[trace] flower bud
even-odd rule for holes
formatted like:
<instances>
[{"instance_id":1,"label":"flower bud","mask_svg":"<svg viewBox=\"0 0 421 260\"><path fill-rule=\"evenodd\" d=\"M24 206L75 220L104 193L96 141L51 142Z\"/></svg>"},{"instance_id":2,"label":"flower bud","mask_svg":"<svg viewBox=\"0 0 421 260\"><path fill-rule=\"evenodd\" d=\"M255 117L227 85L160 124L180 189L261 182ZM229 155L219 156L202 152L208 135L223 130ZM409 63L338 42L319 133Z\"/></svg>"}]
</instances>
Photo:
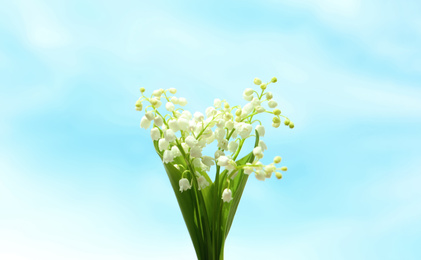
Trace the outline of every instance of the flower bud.
<instances>
[{"instance_id":1,"label":"flower bud","mask_svg":"<svg viewBox=\"0 0 421 260\"><path fill-rule=\"evenodd\" d=\"M226 103L225 101L224 106L225 109L229 109L230 107L229 103L227 101Z\"/></svg>"},{"instance_id":2,"label":"flower bud","mask_svg":"<svg viewBox=\"0 0 421 260\"><path fill-rule=\"evenodd\" d=\"M287 119L284 121L284 124L288 126L291 122L289 121L291 120Z\"/></svg>"},{"instance_id":3,"label":"flower bud","mask_svg":"<svg viewBox=\"0 0 421 260\"><path fill-rule=\"evenodd\" d=\"M289 125L289 126L291 129L294 128L294 123L291 122Z\"/></svg>"},{"instance_id":4,"label":"flower bud","mask_svg":"<svg viewBox=\"0 0 421 260\"><path fill-rule=\"evenodd\" d=\"M141 87L140 90L141 93L144 93L145 92L145 88L143 87Z\"/></svg>"},{"instance_id":5,"label":"flower bud","mask_svg":"<svg viewBox=\"0 0 421 260\"><path fill-rule=\"evenodd\" d=\"M277 78L275 77L274 76L271 80L272 83L276 83L277 82Z\"/></svg>"},{"instance_id":6,"label":"flower bud","mask_svg":"<svg viewBox=\"0 0 421 260\"><path fill-rule=\"evenodd\" d=\"M236 121L237 123L241 122L241 117L236 117L235 119L235 123Z\"/></svg>"},{"instance_id":7,"label":"flower bud","mask_svg":"<svg viewBox=\"0 0 421 260\"><path fill-rule=\"evenodd\" d=\"M158 104L158 100L154 98L150 98L152 99L149 99L149 103L150 102L152 106L156 106Z\"/></svg>"},{"instance_id":8,"label":"flower bud","mask_svg":"<svg viewBox=\"0 0 421 260\"><path fill-rule=\"evenodd\" d=\"M274 109L273 111L274 115L278 115L277 116L281 114L281 110L277 109Z\"/></svg>"},{"instance_id":9,"label":"flower bud","mask_svg":"<svg viewBox=\"0 0 421 260\"><path fill-rule=\"evenodd\" d=\"M215 108L220 108L221 106L221 100L220 99L216 99L215 98L214 103Z\"/></svg>"},{"instance_id":10,"label":"flower bud","mask_svg":"<svg viewBox=\"0 0 421 260\"><path fill-rule=\"evenodd\" d=\"M271 100L273 97L273 96L272 92L267 92L266 94L266 98L267 100Z\"/></svg>"},{"instance_id":11,"label":"flower bud","mask_svg":"<svg viewBox=\"0 0 421 260\"><path fill-rule=\"evenodd\" d=\"M259 78L255 78L254 80L254 84L256 85L260 85L262 83L260 79Z\"/></svg>"},{"instance_id":12,"label":"flower bud","mask_svg":"<svg viewBox=\"0 0 421 260\"><path fill-rule=\"evenodd\" d=\"M236 116L241 116L242 110L241 109L237 109L235 113Z\"/></svg>"},{"instance_id":13,"label":"flower bud","mask_svg":"<svg viewBox=\"0 0 421 260\"><path fill-rule=\"evenodd\" d=\"M243 95L243 97L246 101L250 101L254 98L253 97L252 95L249 96Z\"/></svg>"},{"instance_id":14,"label":"flower bud","mask_svg":"<svg viewBox=\"0 0 421 260\"><path fill-rule=\"evenodd\" d=\"M225 127L229 130L232 130L234 126L234 123L232 121L228 121L225 123Z\"/></svg>"},{"instance_id":15,"label":"flower bud","mask_svg":"<svg viewBox=\"0 0 421 260\"><path fill-rule=\"evenodd\" d=\"M280 125L280 123L272 123L272 125L274 128L278 128Z\"/></svg>"},{"instance_id":16,"label":"flower bud","mask_svg":"<svg viewBox=\"0 0 421 260\"><path fill-rule=\"evenodd\" d=\"M178 98L174 96L173 97L172 96L170 100L173 104L177 105L179 102Z\"/></svg>"},{"instance_id":17,"label":"flower bud","mask_svg":"<svg viewBox=\"0 0 421 260\"><path fill-rule=\"evenodd\" d=\"M181 97L180 99L179 97L179 104L180 106L184 106L187 105L187 100L185 98Z\"/></svg>"},{"instance_id":18,"label":"flower bud","mask_svg":"<svg viewBox=\"0 0 421 260\"><path fill-rule=\"evenodd\" d=\"M273 123L280 123L280 119L277 117L273 117L273 121L272 119Z\"/></svg>"},{"instance_id":19,"label":"flower bud","mask_svg":"<svg viewBox=\"0 0 421 260\"><path fill-rule=\"evenodd\" d=\"M169 91L171 94L176 94L177 90L176 88L170 88Z\"/></svg>"},{"instance_id":20,"label":"flower bud","mask_svg":"<svg viewBox=\"0 0 421 260\"><path fill-rule=\"evenodd\" d=\"M268 105L270 108L274 108L278 105L276 101L272 100L271 99L268 103Z\"/></svg>"},{"instance_id":21,"label":"flower bud","mask_svg":"<svg viewBox=\"0 0 421 260\"><path fill-rule=\"evenodd\" d=\"M252 88L249 88L245 89L245 90L243 94L245 96L249 96L253 94L254 90Z\"/></svg>"},{"instance_id":22,"label":"flower bud","mask_svg":"<svg viewBox=\"0 0 421 260\"><path fill-rule=\"evenodd\" d=\"M282 174L280 172L276 172L275 175L277 179L282 179Z\"/></svg>"},{"instance_id":23,"label":"flower bud","mask_svg":"<svg viewBox=\"0 0 421 260\"><path fill-rule=\"evenodd\" d=\"M258 106L255 108L257 113L262 113L266 111L264 107L260 106Z\"/></svg>"},{"instance_id":24,"label":"flower bud","mask_svg":"<svg viewBox=\"0 0 421 260\"><path fill-rule=\"evenodd\" d=\"M280 156L276 156L273 161L276 165L277 164L281 162L282 158Z\"/></svg>"},{"instance_id":25,"label":"flower bud","mask_svg":"<svg viewBox=\"0 0 421 260\"><path fill-rule=\"evenodd\" d=\"M159 116L156 116L154 119L154 124L159 127L161 127L163 123L163 119Z\"/></svg>"},{"instance_id":26,"label":"flower bud","mask_svg":"<svg viewBox=\"0 0 421 260\"><path fill-rule=\"evenodd\" d=\"M166 110L170 111L168 112L173 112L175 108L174 104L170 102L167 102L165 106Z\"/></svg>"},{"instance_id":27,"label":"flower bud","mask_svg":"<svg viewBox=\"0 0 421 260\"><path fill-rule=\"evenodd\" d=\"M280 169L283 171L287 171L287 167L286 166L282 166Z\"/></svg>"},{"instance_id":28,"label":"flower bud","mask_svg":"<svg viewBox=\"0 0 421 260\"><path fill-rule=\"evenodd\" d=\"M263 91L264 90L267 88L267 84L266 83L262 83L261 85L260 83L260 87Z\"/></svg>"}]
</instances>

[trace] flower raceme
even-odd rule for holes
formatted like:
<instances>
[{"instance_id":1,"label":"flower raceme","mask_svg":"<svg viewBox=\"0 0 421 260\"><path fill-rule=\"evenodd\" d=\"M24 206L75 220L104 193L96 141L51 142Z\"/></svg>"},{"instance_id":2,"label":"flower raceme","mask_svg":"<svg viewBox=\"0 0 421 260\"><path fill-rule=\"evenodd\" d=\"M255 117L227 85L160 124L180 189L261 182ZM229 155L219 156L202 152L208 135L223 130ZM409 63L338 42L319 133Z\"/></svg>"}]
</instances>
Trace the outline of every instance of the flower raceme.
<instances>
[{"instance_id":1,"label":"flower raceme","mask_svg":"<svg viewBox=\"0 0 421 260\"><path fill-rule=\"evenodd\" d=\"M287 171L285 166L278 168L275 164L281 163L281 157L276 156L272 162L266 165L260 161L264 156L264 151L268 148L261 138L256 147L252 150L253 160L242 164L236 161L245 141L253 135L253 127L259 138L265 137L265 128L259 120L253 118L259 114L268 113L273 115L272 126L278 128L283 120L285 126L293 128L294 124L277 109L278 104L273 98L272 92L266 91L270 84L277 82L276 77L264 84L260 79L254 78L254 84L260 86L260 90L255 90L251 88L246 88L243 93L243 98L248 102L242 106L232 106L225 100L215 99L213 105L207 108L204 114L200 112L191 112L182 108L187 105L187 98L174 96L178 91L174 88L154 90L150 97L144 96L145 88L140 89L142 95L135 103L136 110L145 112L140 122L140 127L146 129L152 126L150 133L151 139L157 143L157 151L160 155L164 164L170 164L181 171L182 175L179 181L179 191L182 192L194 188L201 191L209 187L211 180L205 176L215 164L218 172L221 167L226 170L224 189L220 198L228 204L235 196L230 188L230 180L234 179L238 173L249 175L254 172L257 180L263 181L268 178L274 173L277 179L282 179L282 174L278 171ZM211 155L203 155L203 149L212 143L216 143L216 151Z\"/></svg>"}]
</instances>

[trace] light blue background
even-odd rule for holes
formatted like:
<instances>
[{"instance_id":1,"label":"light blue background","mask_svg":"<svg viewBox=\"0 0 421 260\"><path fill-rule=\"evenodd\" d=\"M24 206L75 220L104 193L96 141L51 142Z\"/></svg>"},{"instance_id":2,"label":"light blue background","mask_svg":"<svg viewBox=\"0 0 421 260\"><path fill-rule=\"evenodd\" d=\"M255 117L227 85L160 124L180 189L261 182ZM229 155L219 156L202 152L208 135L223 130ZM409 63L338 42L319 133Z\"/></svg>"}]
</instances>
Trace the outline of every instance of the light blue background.
<instances>
[{"instance_id":1,"label":"light blue background","mask_svg":"<svg viewBox=\"0 0 421 260\"><path fill-rule=\"evenodd\" d=\"M269 147L265 162L279 154L289 169L281 181L274 179L261 182L251 177L226 244L226 259L304 259L421 259L421 150L421 4L417 1L363 1L353 0L291 1L260 0L256 1L150 1L17 1L1 1L0 8L0 259L10 260L137 259L195 259L195 253L162 165L155 153L148 132L139 128L141 114L133 109L141 86L149 89L176 87L181 95L189 99L189 109L202 111L217 98L225 98L233 104L242 104L241 93L257 77L268 80L275 75L280 81L271 88L282 110L296 125L295 129L269 128L265 137Z\"/></svg>"}]
</instances>

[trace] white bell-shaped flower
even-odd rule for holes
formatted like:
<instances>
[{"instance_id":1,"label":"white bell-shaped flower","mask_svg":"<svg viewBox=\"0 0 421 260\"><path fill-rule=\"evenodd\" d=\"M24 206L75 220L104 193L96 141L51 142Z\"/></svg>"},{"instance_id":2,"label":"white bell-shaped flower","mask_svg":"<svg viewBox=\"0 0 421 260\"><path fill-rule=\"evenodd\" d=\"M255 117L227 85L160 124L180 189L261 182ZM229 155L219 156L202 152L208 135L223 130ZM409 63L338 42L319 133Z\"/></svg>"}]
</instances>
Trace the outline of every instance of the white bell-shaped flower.
<instances>
[{"instance_id":1,"label":"white bell-shaped flower","mask_svg":"<svg viewBox=\"0 0 421 260\"><path fill-rule=\"evenodd\" d=\"M172 146L171 150L175 158L176 157L180 156L182 155L179 149L175 144L174 146Z\"/></svg>"},{"instance_id":2,"label":"white bell-shaped flower","mask_svg":"<svg viewBox=\"0 0 421 260\"><path fill-rule=\"evenodd\" d=\"M161 138L160 140L159 138L158 147L160 151L167 150L169 147L169 142L163 138Z\"/></svg>"},{"instance_id":3,"label":"white bell-shaped flower","mask_svg":"<svg viewBox=\"0 0 421 260\"><path fill-rule=\"evenodd\" d=\"M178 118L178 125L180 129L180 130L185 131L187 131L189 127L189 120L183 117L179 117L181 118Z\"/></svg>"},{"instance_id":4,"label":"white bell-shaped flower","mask_svg":"<svg viewBox=\"0 0 421 260\"><path fill-rule=\"evenodd\" d=\"M191 185L188 179L184 178L182 178L181 180L180 178L179 184L180 188L180 192L186 191L187 190L191 188Z\"/></svg>"},{"instance_id":5,"label":"white bell-shaped flower","mask_svg":"<svg viewBox=\"0 0 421 260\"><path fill-rule=\"evenodd\" d=\"M193 116L195 120L195 121L200 122L204 120L204 115L200 112L195 112Z\"/></svg>"},{"instance_id":6,"label":"white bell-shaped flower","mask_svg":"<svg viewBox=\"0 0 421 260\"><path fill-rule=\"evenodd\" d=\"M165 150L163 156L163 162L165 163L169 163L173 161L174 159L174 155L171 150Z\"/></svg>"},{"instance_id":7,"label":"white bell-shaped flower","mask_svg":"<svg viewBox=\"0 0 421 260\"><path fill-rule=\"evenodd\" d=\"M179 102L178 98L174 96L172 97L171 97L170 101L175 105L177 105Z\"/></svg>"},{"instance_id":8,"label":"white bell-shaped flower","mask_svg":"<svg viewBox=\"0 0 421 260\"><path fill-rule=\"evenodd\" d=\"M242 123L239 128L238 130L238 134L244 139L250 136L251 132L253 128L252 125L246 123Z\"/></svg>"},{"instance_id":9,"label":"white bell-shaped flower","mask_svg":"<svg viewBox=\"0 0 421 260\"><path fill-rule=\"evenodd\" d=\"M243 95L243 99L247 101L252 101L253 97L252 95L249 96Z\"/></svg>"},{"instance_id":10,"label":"white bell-shaped flower","mask_svg":"<svg viewBox=\"0 0 421 260\"><path fill-rule=\"evenodd\" d=\"M195 146L190 149L190 153L191 157L198 158L202 157L202 150L199 146Z\"/></svg>"},{"instance_id":11,"label":"white bell-shaped flower","mask_svg":"<svg viewBox=\"0 0 421 260\"><path fill-rule=\"evenodd\" d=\"M207 187L208 185L209 187L209 183L204 176L200 175L202 176L200 176L197 178L198 186L198 190L201 190Z\"/></svg>"},{"instance_id":12,"label":"white bell-shaped flower","mask_svg":"<svg viewBox=\"0 0 421 260\"><path fill-rule=\"evenodd\" d=\"M250 175L254 170L252 166L247 166L247 165L251 165L251 163L246 163L246 165L243 169L244 169L244 173L248 175Z\"/></svg>"},{"instance_id":13,"label":"white bell-shaped flower","mask_svg":"<svg viewBox=\"0 0 421 260\"><path fill-rule=\"evenodd\" d=\"M243 93L244 96L251 96L253 94L254 90L251 88L246 88Z\"/></svg>"},{"instance_id":14,"label":"white bell-shaped flower","mask_svg":"<svg viewBox=\"0 0 421 260\"><path fill-rule=\"evenodd\" d=\"M210 166L214 165L214 161L212 157L208 156L203 156L202 158L202 162L206 165L210 167Z\"/></svg>"},{"instance_id":15,"label":"white bell-shaped flower","mask_svg":"<svg viewBox=\"0 0 421 260\"><path fill-rule=\"evenodd\" d=\"M256 129L259 135L259 137L264 137L265 133L265 129L264 126L260 125L257 125L255 129Z\"/></svg>"},{"instance_id":16,"label":"white bell-shaped flower","mask_svg":"<svg viewBox=\"0 0 421 260\"><path fill-rule=\"evenodd\" d=\"M223 150L227 150L228 148L228 141L225 139L221 139L223 140L218 141L217 147L221 148Z\"/></svg>"},{"instance_id":17,"label":"white bell-shaped flower","mask_svg":"<svg viewBox=\"0 0 421 260\"><path fill-rule=\"evenodd\" d=\"M214 131L215 137L215 139L219 141L223 139L224 139L226 131L225 133L225 130L222 128L216 128L215 133Z\"/></svg>"},{"instance_id":18,"label":"white bell-shaped flower","mask_svg":"<svg viewBox=\"0 0 421 260\"><path fill-rule=\"evenodd\" d=\"M159 129L155 127L151 129L150 135L153 141L160 139L161 135Z\"/></svg>"},{"instance_id":19,"label":"white bell-shaped flower","mask_svg":"<svg viewBox=\"0 0 421 260\"><path fill-rule=\"evenodd\" d=\"M263 152L261 147L258 146L254 148L253 151L254 156L258 159L264 158L263 157Z\"/></svg>"},{"instance_id":20,"label":"white bell-shaped flower","mask_svg":"<svg viewBox=\"0 0 421 260\"><path fill-rule=\"evenodd\" d=\"M228 156L220 155L222 156L219 156L217 163L217 165L224 167L228 165L230 158L226 157Z\"/></svg>"},{"instance_id":21,"label":"white bell-shaped flower","mask_svg":"<svg viewBox=\"0 0 421 260\"><path fill-rule=\"evenodd\" d=\"M191 148L197 145L198 141L192 136L188 136L185 140L185 143Z\"/></svg>"},{"instance_id":22,"label":"white bell-shaped flower","mask_svg":"<svg viewBox=\"0 0 421 260\"><path fill-rule=\"evenodd\" d=\"M143 116L140 123L140 127L145 129L149 128L149 127L151 123L151 121L146 118L148 117L144 116Z\"/></svg>"},{"instance_id":23,"label":"white bell-shaped flower","mask_svg":"<svg viewBox=\"0 0 421 260\"><path fill-rule=\"evenodd\" d=\"M260 169L258 170L256 170L255 175L256 179L262 181L264 181L266 178L266 174L264 170Z\"/></svg>"},{"instance_id":24,"label":"white bell-shaped flower","mask_svg":"<svg viewBox=\"0 0 421 260\"><path fill-rule=\"evenodd\" d=\"M150 121L152 121L154 118L155 117L153 112L151 111L145 113L145 117Z\"/></svg>"},{"instance_id":25,"label":"white bell-shaped flower","mask_svg":"<svg viewBox=\"0 0 421 260\"><path fill-rule=\"evenodd\" d=\"M236 151L238 147L238 143L234 141L231 141L228 145L228 150L232 153L236 152Z\"/></svg>"},{"instance_id":26,"label":"white bell-shaped flower","mask_svg":"<svg viewBox=\"0 0 421 260\"><path fill-rule=\"evenodd\" d=\"M221 156L225 156L225 153L221 150L217 150L214 155L215 159L217 159Z\"/></svg>"},{"instance_id":27,"label":"white bell-shaped flower","mask_svg":"<svg viewBox=\"0 0 421 260\"><path fill-rule=\"evenodd\" d=\"M169 88L168 91L172 94L176 94L177 90L176 88Z\"/></svg>"},{"instance_id":28,"label":"white bell-shaped flower","mask_svg":"<svg viewBox=\"0 0 421 260\"><path fill-rule=\"evenodd\" d=\"M226 188L223 192L222 196L222 200L225 202L229 202L233 199L232 195L232 191L230 189Z\"/></svg>"},{"instance_id":29,"label":"white bell-shaped flower","mask_svg":"<svg viewBox=\"0 0 421 260\"><path fill-rule=\"evenodd\" d=\"M169 119L168 125L169 127L174 133L180 130L178 123L179 122L175 119L171 119L170 121Z\"/></svg>"},{"instance_id":30,"label":"white bell-shaped flower","mask_svg":"<svg viewBox=\"0 0 421 260\"><path fill-rule=\"evenodd\" d=\"M232 130L234 127L234 122L232 121L228 121L225 123L225 127L229 130Z\"/></svg>"},{"instance_id":31,"label":"white bell-shaped flower","mask_svg":"<svg viewBox=\"0 0 421 260\"><path fill-rule=\"evenodd\" d=\"M187 105L187 100L185 98L181 97L179 99L179 104L180 106L184 106Z\"/></svg>"},{"instance_id":32,"label":"white bell-shaped flower","mask_svg":"<svg viewBox=\"0 0 421 260\"><path fill-rule=\"evenodd\" d=\"M259 140L259 148L260 146L263 152L268 149L267 146L263 140Z\"/></svg>"},{"instance_id":33,"label":"white bell-shaped flower","mask_svg":"<svg viewBox=\"0 0 421 260\"><path fill-rule=\"evenodd\" d=\"M252 112L254 108L253 104L251 103L247 103L242 109L242 116L246 116Z\"/></svg>"},{"instance_id":34,"label":"white bell-shaped flower","mask_svg":"<svg viewBox=\"0 0 421 260\"><path fill-rule=\"evenodd\" d=\"M160 116L156 116L154 119L154 124L159 127L161 127L163 124L163 120Z\"/></svg>"},{"instance_id":35,"label":"white bell-shaped flower","mask_svg":"<svg viewBox=\"0 0 421 260\"><path fill-rule=\"evenodd\" d=\"M221 107L221 103L222 103L220 99L215 99L214 102L214 107L216 108L220 108Z\"/></svg>"},{"instance_id":36,"label":"white bell-shaped flower","mask_svg":"<svg viewBox=\"0 0 421 260\"><path fill-rule=\"evenodd\" d=\"M181 117L188 119L186 120L191 120L192 116L193 115L189 112L191 111L185 110L181 113Z\"/></svg>"},{"instance_id":37,"label":"white bell-shaped flower","mask_svg":"<svg viewBox=\"0 0 421 260\"><path fill-rule=\"evenodd\" d=\"M176 140L176 136L173 130L172 129L168 129L164 132L164 136L165 140L169 141L167 142L172 142Z\"/></svg>"}]
</instances>

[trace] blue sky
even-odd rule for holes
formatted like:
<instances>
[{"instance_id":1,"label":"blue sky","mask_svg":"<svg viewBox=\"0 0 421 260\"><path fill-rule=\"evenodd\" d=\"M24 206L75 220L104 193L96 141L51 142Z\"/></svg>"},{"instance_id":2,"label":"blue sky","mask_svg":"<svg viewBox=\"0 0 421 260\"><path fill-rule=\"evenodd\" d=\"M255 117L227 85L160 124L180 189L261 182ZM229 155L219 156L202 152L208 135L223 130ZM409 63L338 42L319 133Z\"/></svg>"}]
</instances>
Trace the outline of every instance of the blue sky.
<instances>
[{"instance_id":1,"label":"blue sky","mask_svg":"<svg viewBox=\"0 0 421 260\"><path fill-rule=\"evenodd\" d=\"M233 104L242 104L241 93L257 77L268 80L275 75L279 80L271 89L282 110L295 124L295 129L268 129L265 138L269 145L268 158L280 154L289 170L281 181L273 179L263 182L250 178L226 244L226 259L420 259L421 223L421 150L421 30L420 3L416 1L395 2L346 0L298 1L215 1L204 3L192 1L24 1L1 1L0 17L0 255L2 259L24 260L43 259L195 259L194 250L160 160L155 154L148 132L139 128L140 114L133 109L141 86L149 89L176 87L180 94L189 99L189 109L202 111L217 98L225 98Z\"/></svg>"}]
</instances>

